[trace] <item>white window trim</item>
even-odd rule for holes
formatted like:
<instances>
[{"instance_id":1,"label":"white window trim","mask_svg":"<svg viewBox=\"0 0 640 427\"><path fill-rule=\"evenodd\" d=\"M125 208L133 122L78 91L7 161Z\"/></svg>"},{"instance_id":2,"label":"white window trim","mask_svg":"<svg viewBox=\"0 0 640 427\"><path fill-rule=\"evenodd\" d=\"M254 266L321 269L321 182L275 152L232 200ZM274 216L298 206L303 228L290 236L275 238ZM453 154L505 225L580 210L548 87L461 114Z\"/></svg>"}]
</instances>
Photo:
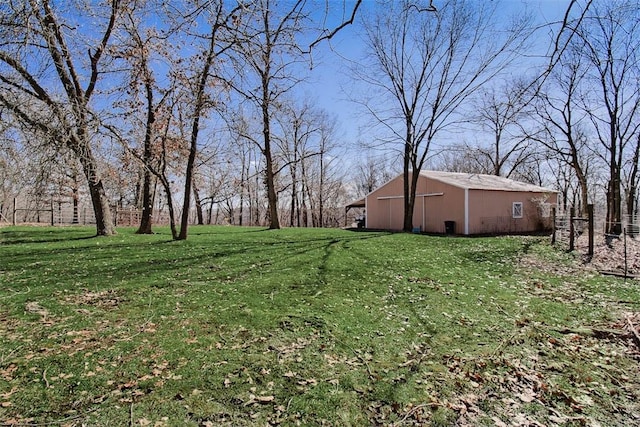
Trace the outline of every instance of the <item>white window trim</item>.
<instances>
[{"instance_id":1,"label":"white window trim","mask_svg":"<svg viewBox=\"0 0 640 427\"><path fill-rule=\"evenodd\" d=\"M512 217L515 219L523 218L523 202L513 202L512 207Z\"/></svg>"}]
</instances>

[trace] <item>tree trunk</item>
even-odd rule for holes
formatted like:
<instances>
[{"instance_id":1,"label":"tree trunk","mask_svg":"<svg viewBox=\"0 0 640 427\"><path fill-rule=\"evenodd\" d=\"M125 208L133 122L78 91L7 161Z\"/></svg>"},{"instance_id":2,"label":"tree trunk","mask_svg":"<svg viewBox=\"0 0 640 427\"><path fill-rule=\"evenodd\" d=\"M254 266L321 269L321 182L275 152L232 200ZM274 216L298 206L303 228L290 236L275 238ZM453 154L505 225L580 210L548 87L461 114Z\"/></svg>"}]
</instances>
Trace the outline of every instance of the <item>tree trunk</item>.
<instances>
[{"instance_id":1,"label":"tree trunk","mask_svg":"<svg viewBox=\"0 0 640 427\"><path fill-rule=\"evenodd\" d=\"M203 225L204 223L204 219L202 206L201 199L199 195L199 192L196 185L194 183L193 188L193 192L195 203L197 219L197 224L199 225Z\"/></svg>"},{"instance_id":2,"label":"tree trunk","mask_svg":"<svg viewBox=\"0 0 640 427\"><path fill-rule=\"evenodd\" d=\"M148 75L145 80L145 84L147 108L147 113L144 144L143 161L144 167L142 199L142 211L140 224L136 234L153 234L152 229L152 212L153 210L151 186L151 175L150 168L153 155L152 153L153 125L155 121L155 114L153 102L153 88L150 79Z\"/></svg>"},{"instance_id":3,"label":"tree trunk","mask_svg":"<svg viewBox=\"0 0 640 427\"><path fill-rule=\"evenodd\" d=\"M104 187L102 180L98 177L97 162L89 146L86 141L74 141L74 149L81 163L84 174L87 180L88 186L96 221L96 230L98 236L107 236L116 234L108 199Z\"/></svg>"},{"instance_id":4,"label":"tree trunk","mask_svg":"<svg viewBox=\"0 0 640 427\"><path fill-rule=\"evenodd\" d=\"M269 220L269 229L279 229L280 227L278 215L277 202L277 195L275 189L275 174L274 176L272 161L268 153L266 160L266 180L268 204ZM264 151L270 152L270 147Z\"/></svg>"},{"instance_id":5,"label":"tree trunk","mask_svg":"<svg viewBox=\"0 0 640 427\"><path fill-rule=\"evenodd\" d=\"M311 227L317 227L318 225L317 221L318 219L316 212L316 205L314 199L314 195L308 181L305 180L304 188L306 196L305 198L308 203L305 203L304 208L305 216L305 226L309 227L309 216L311 217L310 220Z\"/></svg>"},{"instance_id":6,"label":"tree trunk","mask_svg":"<svg viewBox=\"0 0 640 427\"><path fill-rule=\"evenodd\" d=\"M241 185L240 199L239 202L239 218L238 225L241 226L243 225L243 220L244 210L243 205L244 207L244 185Z\"/></svg>"},{"instance_id":7,"label":"tree trunk","mask_svg":"<svg viewBox=\"0 0 640 427\"><path fill-rule=\"evenodd\" d=\"M108 236L116 234L115 228L114 226L108 199L101 180L89 179L88 185L93 208L95 213L96 227L96 232L98 236Z\"/></svg>"},{"instance_id":8,"label":"tree trunk","mask_svg":"<svg viewBox=\"0 0 640 427\"><path fill-rule=\"evenodd\" d=\"M152 227L152 212L153 210L151 184L151 174L147 168L145 168L144 173L142 195L142 211L140 225L135 234L153 234Z\"/></svg>"},{"instance_id":9,"label":"tree trunk","mask_svg":"<svg viewBox=\"0 0 640 427\"><path fill-rule=\"evenodd\" d=\"M640 156L640 135L636 142L636 146L634 151L634 155L632 161L632 170L629 179L629 187L626 204L627 215L628 215L630 221L635 222L636 206L637 192Z\"/></svg>"},{"instance_id":10,"label":"tree trunk","mask_svg":"<svg viewBox=\"0 0 640 427\"><path fill-rule=\"evenodd\" d=\"M270 133L270 121L268 108L269 102L268 100L263 100L262 108L263 116L264 153L266 164L265 173L269 214L269 229L279 229L280 225L278 215L277 198L277 194L275 190L275 178L271 148ZM265 99L268 97L268 86L265 85L265 91L264 95Z\"/></svg>"},{"instance_id":11,"label":"tree trunk","mask_svg":"<svg viewBox=\"0 0 640 427\"><path fill-rule=\"evenodd\" d=\"M318 196L318 215L319 227L324 227L324 197L323 195L325 190L324 186L325 184L324 155L324 147L320 154L319 164L320 174L320 178Z\"/></svg>"},{"instance_id":12,"label":"tree trunk","mask_svg":"<svg viewBox=\"0 0 640 427\"><path fill-rule=\"evenodd\" d=\"M245 195L246 182L245 167L245 158L243 153L241 169L240 191L239 210L239 226L243 226L243 222Z\"/></svg>"},{"instance_id":13,"label":"tree trunk","mask_svg":"<svg viewBox=\"0 0 640 427\"><path fill-rule=\"evenodd\" d=\"M585 217L587 216L588 198L588 184L586 175L581 164L577 147L571 133L566 133L568 138L568 143L570 147L570 165L576 175L581 194L581 207L580 214Z\"/></svg>"},{"instance_id":14,"label":"tree trunk","mask_svg":"<svg viewBox=\"0 0 640 427\"><path fill-rule=\"evenodd\" d=\"M254 196L252 201L254 205L255 209L252 209L252 210L254 217L254 225L260 225L260 217L259 194L259 188L260 188L259 184L260 180L259 178L259 174L256 173L255 176L256 181L254 185Z\"/></svg>"},{"instance_id":15,"label":"tree trunk","mask_svg":"<svg viewBox=\"0 0 640 427\"><path fill-rule=\"evenodd\" d=\"M296 205L298 195L297 194L297 181L296 172L297 166L296 168L295 162L298 160L294 158L294 162L291 167L291 181L292 179L291 188L290 215L289 225L292 227L295 226L296 213L297 203ZM300 227L299 215L298 218L298 222L297 226Z\"/></svg>"},{"instance_id":16,"label":"tree trunk","mask_svg":"<svg viewBox=\"0 0 640 427\"><path fill-rule=\"evenodd\" d=\"M199 129L199 121L205 109L207 83L209 78L210 70L216 56L215 50L216 44L216 32L218 28L217 22L212 29L209 40L209 46L203 67L200 73L194 105L193 118L191 129L189 154L187 164L185 176L184 198L180 232L178 236L178 240L184 240L187 238L190 203L195 167Z\"/></svg>"},{"instance_id":17,"label":"tree trunk","mask_svg":"<svg viewBox=\"0 0 640 427\"><path fill-rule=\"evenodd\" d=\"M413 154L412 147L413 146L411 128L411 120L407 116L405 125L406 127L406 131L404 147L403 162L403 198L404 210L403 231L407 232L411 232L413 227L413 207L410 196L411 192L410 174L411 158ZM414 175L417 171L413 171Z\"/></svg>"},{"instance_id":18,"label":"tree trunk","mask_svg":"<svg viewBox=\"0 0 640 427\"><path fill-rule=\"evenodd\" d=\"M197 152L197 131L199 118L195 117L194 120L194 130L192 130L191 142L185 176L185 181L183 205L180 227L180 231L177 237L178 240L187 240L189 217L190 204L193 181L193 175L195 167L195 163Z\"/></svg>"},{"instance_id":19,"label":"tree trunk","mask_svg":"<svg viewBox=\"0 0 640 427\"><path fill-rule=\"evenodd\" d=\"M175 212L174 208L173 199L171 195L171 191L170 184L165 175L163 174L158 177L165 191L167 200L167 205L169 212L169 223L172 234L172 239L177 240L178 238L178 234L176 226L175 217Z\"/></svg>"},{"instance_id":20,"label":"tree trunk","mask_svg":"<svg viewBox=\"0 0 640 427\"><path fill-rule=\"evenodd\" d=\"M410 184L408 194L408 200L405 201L405 206L407 210L405 213L405 222L403 230L405 232L412 232L413 228L413 216L415 204L416 192L416 188L419 175L419 170L413 170L410 176Z\"/></svg>"},{"instance_id":21,"label":"tree trunk","mask_svg":"<svg viewBox=\"0 0 640 427\"><path fill-rule=\"evenodd\" d=\"M609 179L607 191L607 233L618 235L622 234L621 213L621 189L620 170L618 160L618 142L615 124L617 115L615 112L610 114L610 137L609 158Z\"/></svg>"}]
</instances>

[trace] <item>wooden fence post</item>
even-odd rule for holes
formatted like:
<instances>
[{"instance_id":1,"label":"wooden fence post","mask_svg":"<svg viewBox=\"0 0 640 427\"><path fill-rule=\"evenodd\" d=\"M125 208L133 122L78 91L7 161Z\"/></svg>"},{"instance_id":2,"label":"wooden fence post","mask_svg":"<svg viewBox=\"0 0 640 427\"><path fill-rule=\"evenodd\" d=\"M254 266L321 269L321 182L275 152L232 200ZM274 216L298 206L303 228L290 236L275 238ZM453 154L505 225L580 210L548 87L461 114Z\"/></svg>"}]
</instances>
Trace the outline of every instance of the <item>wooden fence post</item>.
<instances>
[{"instance_id":1,"label":"wooden fence post","mask_svg":"<svg viewBox=\"0 0 640 427\"><path fill-rule=\"evenodd\" d=\"M552 207L552 234L551 243L553 246L556 242L556 219L557 221L556 214L556 207Z\"/></svg>"},{"instance_id":2,"label":"wooden fence post","mask_svg":"<svg viewBox=\"0 0 640 427\"><path fill-rule=\"evenodd\" d=\"M588 236L589 240L588 247L588 255L593 257L594 253L594 204L587 204L588 220Z\"/></svg>"},{"instance_id":3,"label":"wooden fence post","mask_svg":"<svg viewBox=\"0 0 640 427\"><path fill-rule=\"evenodd\" d=\"M570 233L569 240L569 250L570 252L574 250L575 249L574 224L575 208L571 206L570 211L570 217L569 222L570 220L569 233Z\"/></svg>"},{"instance_id":4,"label":"wooden fence post","mask_svg":"<svg viewBox=\"0 0 640 427\"><path fill-rule=\"evenodd\" d=\"M13 208L12 225L15 226L16 226L16 217L17 205L17 201L15 197L14 196L13 203Z\"/></svg>"},{"instance_id":5,"label":"wooden fence post","mask_svg":"<svg viewBox=\"0 0 640 427\"><path fill-rule=\"evenodd\" d=\"M50 201L50 222L51 226L54 226L54 203L52 198Z\"/></svg>"}]
</instances>

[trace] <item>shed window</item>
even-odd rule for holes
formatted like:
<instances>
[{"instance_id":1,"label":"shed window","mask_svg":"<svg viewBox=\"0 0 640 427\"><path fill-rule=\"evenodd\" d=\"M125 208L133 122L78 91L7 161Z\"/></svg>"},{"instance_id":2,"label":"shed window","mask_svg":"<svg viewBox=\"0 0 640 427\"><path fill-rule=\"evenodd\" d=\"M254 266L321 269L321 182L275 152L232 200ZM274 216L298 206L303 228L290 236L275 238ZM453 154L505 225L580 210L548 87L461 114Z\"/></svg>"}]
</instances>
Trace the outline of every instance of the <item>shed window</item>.
<instances>
[{"instance_id":1,"label":"shed window","mask_svg":"<svg viewBox=\"0 0 640 427\"><path fill-rule=\"evenodd\" d=\"M522 218L523 216L523 203L521 202L513 202L512 209L512 214L513 218Z\"/></svg>"}]
</instances>

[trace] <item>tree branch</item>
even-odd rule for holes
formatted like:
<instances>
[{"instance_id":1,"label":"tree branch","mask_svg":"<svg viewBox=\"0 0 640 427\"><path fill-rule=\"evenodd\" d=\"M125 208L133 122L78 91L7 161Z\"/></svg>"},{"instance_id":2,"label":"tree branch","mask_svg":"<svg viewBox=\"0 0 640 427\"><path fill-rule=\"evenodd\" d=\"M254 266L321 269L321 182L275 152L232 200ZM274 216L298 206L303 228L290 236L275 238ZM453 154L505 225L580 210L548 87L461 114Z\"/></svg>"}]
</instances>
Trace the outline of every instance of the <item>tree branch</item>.
<instances>
[{"instance_id":1,"label":"tree branch","mask_svg":"<svg viewBox=\"0 0 640 427\"><path fill-rule=\"evenodd\" d=\"M357 11L361 4L363 0L357 0L355 5L354 5L350 19L343 22L337 27L329 33L322 36L317 39L309 45L309 51L304 53L309 53L312 49L314 47L322 41L325 40L329 40L335 36L341 30L349 25L353 24Z\"/></svg>"}]
</instances>

